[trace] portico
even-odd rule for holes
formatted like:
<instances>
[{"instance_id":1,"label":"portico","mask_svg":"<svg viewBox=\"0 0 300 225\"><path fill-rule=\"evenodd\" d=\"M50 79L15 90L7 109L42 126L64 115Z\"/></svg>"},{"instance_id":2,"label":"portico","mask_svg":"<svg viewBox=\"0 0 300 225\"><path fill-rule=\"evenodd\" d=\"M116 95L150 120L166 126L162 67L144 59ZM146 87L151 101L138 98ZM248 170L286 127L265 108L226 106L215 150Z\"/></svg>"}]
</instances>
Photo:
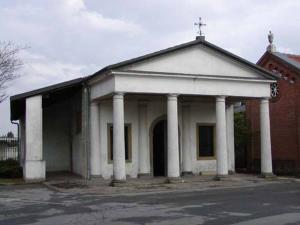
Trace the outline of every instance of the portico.
<instances>
[{"instance_id":1,"label":"portico","mask_svg":"<svg viewBox=\"0 0 300 225\"><path fill-rule=\"evenodd\" d=\"M166 144L164 164L166 172L162 174L167 178L174 179L187 175L203 173L207 172L214 173L220 178L225 177L231 172L234 172L234 167L231 163L234 158L234 146L231 145L234 141L234 136L227 132L233 132L233 104L229 97L222 96L208 97L183 96L172 94L161 96L148 96L144 94L140 96L122 93L121 98L117 104L123 104L117 109L122 108L117 112L113 112L111 120L115 121L114 114L123 119L122 126L114 126L113 139L118 139L118 132L122 132L124 136L124 124L131 124L132 128L137 127L139 132L132 133L132 160L126 160L124 151L125 147L124 137L118 144L119 148L113 148L115 154L119 154L117 165L115 162L107 164L107 147L104 143L100 144L100 137L98 145L104 150L95 167L102 165L102 171L90 175L96 177L101 176L105 179L113 178L116 182L123 182L127 179L125 175L132 177L136 177L155 176L154 171L155 164L153 137L153 129L158 122L162 121L166 121L167 125L165 140ZM196 129L197 123L193 121L198 121L202 124L215 124L215 156L211 158L208 157L197 160L196 143ZM205 120L196 114L205 106L211 109L215 108L215 114ZM98 102L98 109L100 117L109 110L110 100L106 99ZM264 165L268 166L269 160L265 158L262 162L262 173L265 174ZM261 121L263 126L268 117L268 113L264 111L263 119ZM153 112L151 108L164 105L163 110L154 110L158 112ZM270 150L262 147L262 154L270 155ZM105 132L106 122L101 122L104 124L102 128L99 126L98 130ZM120 93L116 93L112 99L112 101L120 97ZM132 161L139 160L136 166L132 168ZM208 113L209 109L203 109L201 113ZM138 120L133 119L134 115L138 115ZM191 112L191 110L196 108L200 110ZM266 99L262 99L265 105ZM94 150L91 145L91 152ZM117 107L112 107L113 111ZM91 163L91 171L93 171L92 165ZM119 153L120 149L124 152ZM268 167L269 171L273 168ZM138 155L134 158L135 153ZM120 147L121 143L124 147ZM112 170L107 168L112 167Z\"/></svg>"},{"instance_id":2,"label":"portico","mask_svg":"<svg viewBox=\"0 0 300 225\"><path fill-rule=\"evenodd\" d=\"M214 173L219 179L235 171L234 142L234 104L245 99L261 99L261 136L262 174L267 175L272 174L269 113L268 108L268 99L270 95L270 84L276 81L276 77L253 64L207 42L202 37L197 40L144 56L109 66L84 79L86 94L82 94L80 108L80 126L76 126L76 119L69 121L73 130L70 139L73 143L73 148L80 146L77 151L73 150L71 160L80 174L88 178L96 178L111 179L115 182L125 182L127 177L164 176L170 180L178 180L181 176ZM40 138L31 140L31 129L37 129L36 121L43 122L43 117L39 120L26 120L27 125L25 138L30 140L26 146L26 155L36 152L39 157L29 160L35 160L38 170L46 171L38 162L43 162L43 147L30 148L35 144L39 144ZM38 95L43 101L45 95L41 92L37 95L26 97L26 106L31 107L25 112L26 118L30 118L37 108L43 110L39 101L30 101ZM85 160L77 165L78 161L74 162L76 156ZM76 118L76 114L77 105L72 112ZM75 139L81 141L79 145L75 143ZM43 136L43 132L39 129L39 135ZM30 161L25 158L25 165Z\"/></svg>"}]
</instances>

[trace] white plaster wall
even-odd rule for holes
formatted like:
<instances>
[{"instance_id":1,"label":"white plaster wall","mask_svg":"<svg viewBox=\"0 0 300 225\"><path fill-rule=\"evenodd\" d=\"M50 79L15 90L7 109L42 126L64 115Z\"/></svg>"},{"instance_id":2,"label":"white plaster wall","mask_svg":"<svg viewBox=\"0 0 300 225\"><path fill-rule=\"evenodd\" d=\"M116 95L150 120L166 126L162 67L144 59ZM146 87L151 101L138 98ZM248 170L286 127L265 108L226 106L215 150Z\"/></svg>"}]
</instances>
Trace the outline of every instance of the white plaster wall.
<instances>
[{"instance_id":1,"label":"white plaster wall","mask_svg":"<svg viewBox=\"0 0 300 225\"><path fill-rule=\"evenodd\" d=\"M70 137L71 133L70 126L70 104L68 100L43 108L43 150L44 160L46 160L46 171L71 171L71 141Z\"/></svg>"},{"instance_id":2,"label":"white plaster wall","mask_svg":"<svg viewBox=\"0 0 300 225\"><path fill-rule=\"evenodd\" d=\"M260 77L256 72L233 60L227 57L226 57L215 51L203 46L194 46L184 49L183 49L157 57L127 66L122 69L126 70L149 71L174 73L193 74L220 75L225 76L245 77L249 77L256 78Z\"/></svg>"},{"instance_id":3,"label":"white plaster wall","mask_svg":"<svg viewBox=\"0 0 300 225\"><path fill-rule=\"evenodd\" d=\"M164 94L173 93L191 95L200 95L219 96L217 95L232 96L257 97L261 98L264 97L270 97L270 83L248 81L234 80L223 80L203 79L199 79L196 77L175 77L168 76L160 77L148 75L127 75L123 74L121 75L116 75L115 80L115 92L142 93L151 93Z\"/></svg>"},{"instance_id":4,"label":"white plaster wall","mask_svg":"<svg viewBox=\"0 0 300 225\"><path fill-rule=\"evenodd\" d=\"M43 150L42 152L43 146L43 116L42 101L42 97L41 95L37 95L32 97L26 98L26 114L25 118L26 118L25 122L26 140L26 155L25 160L43 160Z\"/></svg>"},{"instance_id":5,"label":"white plaster wall","mask_svg":"<svg viewBox=\"0 0 300 225\"><path fill-rule=\"evenodd\" d=\"M215 123L215 102L211 103L191 103L191 117L190 121L191 137L192 168L192 172L196 174L200 172L208 172L215 173L216 169L216 160L197 160L196 131L196 123ZM100 137L101 159L101 175L106 179L110 179L113 174L113 164L108 162L107 129L107 124L112 123L112 101L110 100L100 101L100 108L99 112L100 116ZM126 101L126 97L124 106L125 116L125 123L131 123L132 129L132 162L126 162L126 174L131 177L137 177L138 173L138 121L138 100L132 100ZM147 112L148 135L151 135L151 131L154 121L160 118L166 117L166 97L165 99L159 100L148 101ZM178 113L179 111L180 143L180 155L182 155L182 137L181 133L182 123L181 108L179 104ZM151 151L151 145L152 138L149 136L149 150ZM151 173L152 171L152 158L151 160Z\"/></svg>"},{"instance_id":6,"label":"white plaster wall","mask_svg":"<svg viewBox=\"0 0 300 225\"><path fill-rule=\"evenodd\" d=\"M104 79L99 82L97 82L91 85L90 90L90 95L91 99L95 99L101 96L104 96L114 91L114 85L115 87L114 79L116 79L112 76L108 76L108 77Z\"/></svg>"},{"instance_id":7,"label":"white plaster wall","mask_svg":"<svg viewBox=\"0 0 300 225\"><path fill-rule=\"evenodd\" d=\"M193 173L198 174L201 172L211 172L215 173L216 169L216 161L215 159L211 160L197 160L197 145L196 134L197 124L200 123L208 123L215 124L216 120L215 113L215 102L204 102L194 103L195 102L191 103L190 108L191 112L190 113L191 117L190 122L191 132L190 130L191 138L191 142L192 164L193 165L192 170Z\"/></svg>"}]
</instances>

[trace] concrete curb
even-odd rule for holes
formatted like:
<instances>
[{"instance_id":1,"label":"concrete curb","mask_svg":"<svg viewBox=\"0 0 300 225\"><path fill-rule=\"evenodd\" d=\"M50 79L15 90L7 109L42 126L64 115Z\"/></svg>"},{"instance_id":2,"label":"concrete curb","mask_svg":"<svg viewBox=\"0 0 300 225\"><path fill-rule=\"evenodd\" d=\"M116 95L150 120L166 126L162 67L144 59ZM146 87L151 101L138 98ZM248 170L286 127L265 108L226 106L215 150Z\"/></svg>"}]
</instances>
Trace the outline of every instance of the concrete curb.
<instances>
[{"instance_id":1,"label":"concrete curb","mask_svg":"<svg viewBox=\"0 0 300 225\"><path fill-rule=\"evenodd\" d=\"M166 183L165 180L160 180L152 181L148 179L146 180L130 180L119 185L112 187L105 183L96 183L85 181L69 181L65 182L62 180L58 181L44 182L43 184L50 190L57 192L64 193L89 195L106 196L120 196L124 195L127 196L145 194L167 193L178 192L184 192L208 190L211 189L216 190L232 188L252 187L283 182L300 182L300 179L285 177L276 177L276 179L257 178L257 176L234 176L216 181L211 177L205 177L205 179L188 179L184 182ZM75 186L74 188L63 188L64 184L66 185L71 184ZM79 187L84 183L86 188ZM77 183L78 187L75 187ZM61 187L55 185L61 185Z\"/></svg>"},{"instance_id":2,"label":"concrete curb","mask_svg":"<svg viewBox=\"0 0 300 225\"><path fill-rule=\"evenodd\" d=\"M253 184L237 186L225 187L221 187L211 186L200 189L198 188L182 189L173 189L154 191L139 192L119 193L104 194L90 193L79 193L86 196L90 196L109 197L130 196L135 196L140 195L138 196L147 195L161 194L176 193L184 193L197 192L201 192L211 190L225 190L229 189L248 188L260 186L270 185L272 183L264 183L262 184Z\"/></svg>"},{"instance_id":3,"label":"concrete curb","mask_svg":"<svg viewBox=\"0 0 300 225\"><path fill-rule=\"evenodd\" d=\"M63 191L59 188L55 187L55 186L45 182L42 184L49 189L49 190L62 193L65 191Z\"/></svg>"}]
</instances>

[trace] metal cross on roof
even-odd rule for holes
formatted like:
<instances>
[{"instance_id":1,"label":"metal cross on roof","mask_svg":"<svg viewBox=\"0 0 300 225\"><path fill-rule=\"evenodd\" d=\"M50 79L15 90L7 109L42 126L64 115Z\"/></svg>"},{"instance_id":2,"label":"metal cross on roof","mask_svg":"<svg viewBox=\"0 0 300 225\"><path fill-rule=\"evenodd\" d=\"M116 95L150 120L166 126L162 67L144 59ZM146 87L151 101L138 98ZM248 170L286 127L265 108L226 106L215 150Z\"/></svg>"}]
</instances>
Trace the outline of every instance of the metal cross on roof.
<instances>
[{"instance_id":1,"label":"metal cross on roof","mask_svg":"<svg viewBox=\"0 0 300 225\"><path fill-rule=\"evenodd\" d=\"M202 23L202 19L203 18L199 17L199 21L197 24L195 21L194 25L198 26L199 30L197 33L199 33L200 36L204 35L203 34L201 30L202 26L206 26L206 24Z\"/></svg>"}]
</instances>

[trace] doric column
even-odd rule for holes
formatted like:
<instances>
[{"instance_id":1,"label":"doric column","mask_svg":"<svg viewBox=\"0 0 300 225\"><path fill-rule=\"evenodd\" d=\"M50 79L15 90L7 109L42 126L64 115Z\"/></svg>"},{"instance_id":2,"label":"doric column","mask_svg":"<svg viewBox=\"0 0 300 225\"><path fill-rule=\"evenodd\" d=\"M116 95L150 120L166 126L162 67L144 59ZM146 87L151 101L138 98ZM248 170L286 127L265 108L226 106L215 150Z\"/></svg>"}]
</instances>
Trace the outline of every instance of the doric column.
<instances>
[{"instance_id":1,"label":"doric column","mask_svg":"<svg viewBox=\"0 0 300 225\"><path fill-rule=\"evenodd\" d=\"M182 152L183 171L182 174L184 176L188 175L192 175L192 171L191 152L190 145L191 141L190 136L191 138L190 131L190 105L184 103L182 107Z\"/></svg>"},{"instance_id":2,"label":"doric column","mask_svg":"<svg viewBox=\"0 0 300 225\"><path fill-rule=\"evenodd\" d=\"M42 95L34 96L26 99L26 114L25 118L26 128L25 127L26 132L25 139L26 151L24 169L23 174L25 181L30 181L34 180L37 181L45 180L45 174L46 170L45 166L45 162L43 159L43 120L42 99Z\"/></svg>"},{"instance_id":3,"label":"doric column","mask_svg":"<svg viewBox=\"0 0 300 225\"><path fill-rule=\"evenodd\" d=\"M228 174L228 163L227 152L227 148L226 137L227 139L226 132L226 116L225 101L225 97L223 96L219 96L217 97L216 98L216 147L217 167L217 177L227 176Z\"/></svg>"},{"instance_id":4,"label":"doric column","mask_svg":"<svg viewBox=\"0 0 300 225\"><path fill-rule=\"evenodd\" d=\"M178 112L177 99L177 95L171 94L169 96L168 94L167 105L167 136L168 152L167 157L168 155L167 172L168 178L172 179L173 178L177 178L180 176L179 161L179 155L178 134Z\"/></svg>"},{"instance_id":5,"label":"doric column","mask_svg":"<svg viewBox=\"0 0 300 225\"><path fill-rule=\"evenodd\" d=\"M114 181L117 182L124 182L126 179L126 173L125 150L125 146L124 125L124 97L123 93L115 93L113 97L113 169Z\"/></svg>"},{"instance_id":6,"label":"doric column","mask_svg":"<svg viewBox=\"0 0 300 225\"><path fill-rule=\"evenodd\" d=\"M138 140L139 146L139 177L148 176L150 175L150 155L148 141L148 137L147 118L147 102L143 101L140 101L138 105L139 113L139 136Z\"/></svg>"},{"instance_id":7,"label":"doric column","mask_svg":"<svg viewBox=\"0 0 300 225\"><path fill-rule=\"evenodd\" d=\"M235 171L235 157L234 138L234 104L228 104L226 108L226 118L227 136L227 143L228 161L228 167L229 173L234 173Z\"/></svg>"},{"instance_id":8,"label":"doric column","mask_svg":"<svg viewBox=\"0 0 300 225\"><path fill-rule=\"evenodd\" d=\"M272 166L271 142L270 129L269 107L269 100L267 99L262 99L260 103L260 122L261 142L261 174L264 176L268 176L273 175Z\"/></svg>"},{"instance_id":9,"label":"doric column","mask_svg":"<svg viewBox=\"0 0 300 225\"><path fill-rule=\"evenodd\" d=\"M100 146L100 132L99 111L99 104L96 102L91 102L90 107L90 158L90 167L91 177L99 177L101 174L101 170L100 159L101 155Z\"/></svg>"}]
</instances>

